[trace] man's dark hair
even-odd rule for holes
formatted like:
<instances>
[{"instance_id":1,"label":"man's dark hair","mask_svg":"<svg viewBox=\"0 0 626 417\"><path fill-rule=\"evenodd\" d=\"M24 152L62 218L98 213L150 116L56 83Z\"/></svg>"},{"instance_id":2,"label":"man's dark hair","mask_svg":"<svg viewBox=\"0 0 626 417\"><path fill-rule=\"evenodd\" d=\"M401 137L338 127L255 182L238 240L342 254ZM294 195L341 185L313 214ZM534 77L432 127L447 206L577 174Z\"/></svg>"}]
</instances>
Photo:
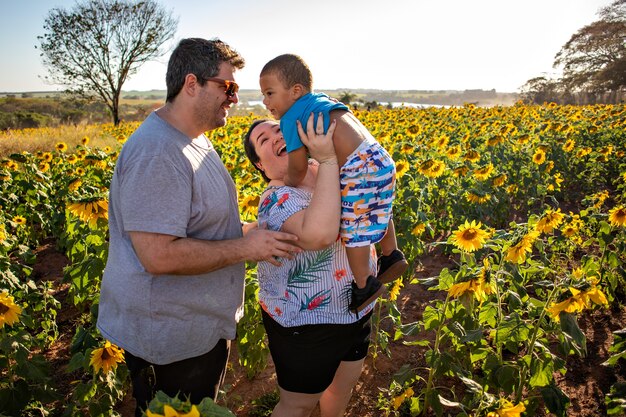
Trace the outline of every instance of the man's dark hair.
<instances>
[{"instance_id":1,"label":"man's dark hair","mask_svg":"<svg viewBox=\"0 0 626 417\"><path fill-rule=\"evenodd\" d=\"M204 85L209 77L213 77L218 74L220 65L225 62L229 63L236 69L242 69L245 64L244 58L227 44L216 38L210 40L199 38L189 38L181 40L173 52L169 60L166 76L167 95L166 101L171 103L181 90L185 81L185 77L189 74L194 74L197 78L200 85Z\"/></svg>"},{"instance_id":2,"label":"man's dark hair","mask_svg":"<svg viewBox=\"0 0 626 417\"><path fill-rule=\"evenodd\" d=\"M312 91L313 83L313 76L308 66L301 57L293 54L283 54L269 61L263 68L260 75L271 74L277 75L278 79L283 83L286 88L290 88L296 84L301 84L308 92Z\"/></svg>"},{"instance_id":3,"label":"man's dark hair","mask_svg":"<svg viewBox=\"0 0 626 417\"><path fill-rule=\"evenodd\" d=\"M266 175L256 164L260 159L251 141L251 134L255 127L265 122L271 121L267 119L260 119L253 121L244 137L244 148L246 155L253 166L259 171L266 182L269 182L270 180Z\"/></svg>"}]
</instances>

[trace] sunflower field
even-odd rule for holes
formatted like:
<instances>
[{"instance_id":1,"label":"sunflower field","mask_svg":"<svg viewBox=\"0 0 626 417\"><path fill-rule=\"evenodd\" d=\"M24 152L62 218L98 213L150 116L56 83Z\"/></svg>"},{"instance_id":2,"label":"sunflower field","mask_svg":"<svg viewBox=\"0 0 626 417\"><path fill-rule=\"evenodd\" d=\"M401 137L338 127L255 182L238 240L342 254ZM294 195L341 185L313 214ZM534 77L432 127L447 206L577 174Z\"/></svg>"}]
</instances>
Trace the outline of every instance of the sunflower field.
<instances>
[{"instance_id":1,"label":"sunflower field","mask_svg":"<svg viewBox=\"0 0 626 417\"><path fill-rule=\"evenodd\" d=\"M377 328L375 348L389 355L388 344L399 341L423 352L426 368L400 367L402 371L379 396L377 414L390 416L445 415L476 416L567 415L570 402L554 375L567 372L566 357L587 355L587 344L577 320L590 309L621 309L626 298L626 107L622 105L567 106L519 104L508 107L404 108L355 113L396 160L398 183L394 216L399 244L416 269L423 258L435 253L448 257L454 266L442 269L436 276L418 279L410 274L390 285L388 298L380 301L376 319L392 322L392 330ZM121 145L139 123L91 127L90 134L112 139L113 146L92 147L89 136L69 145L60 135L54 148L4 154L0 160L0 415L119 416L114 407L130 391L123 350L103 339L95 329L100 283L107 256L108 187ZM264 181L248 162L243 151L242 138L255 115L230 118L226 127L207 133L237 185L242 220L254 221ZM251 378L266 366L268 353L256 295L255 266L248 265L245 316L239 325L237 349L240 363ZM60 368L71 381L70 388L57 386L58 377L45 355L61 337L56 320L63 301L79 311L71 337L70 360ZM38 246L51 240L69 259L63 276L64 300L56 284L32 276ZM418 321L406 322L396 305L397 296L408 286L421 286L433 294ZM624 412L626 385L619 377L605 399L607 414ZM605 366L616 366L626 355L624 332L617 332ZM182 415L181 400L161 398L149 415ZM31 132L0 132L0 146L19 134L25 142ZM210 406L185 404L185 411L208 416Z\"/></svg>"}]
</instances>

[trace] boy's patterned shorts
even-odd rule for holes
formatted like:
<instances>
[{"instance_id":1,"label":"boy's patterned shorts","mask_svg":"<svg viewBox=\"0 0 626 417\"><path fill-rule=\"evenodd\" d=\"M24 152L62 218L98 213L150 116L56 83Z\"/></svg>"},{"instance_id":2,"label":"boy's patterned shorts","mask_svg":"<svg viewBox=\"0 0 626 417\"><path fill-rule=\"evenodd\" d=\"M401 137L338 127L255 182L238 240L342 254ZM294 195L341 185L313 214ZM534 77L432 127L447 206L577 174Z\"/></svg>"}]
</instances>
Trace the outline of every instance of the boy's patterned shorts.
<instances>
[{"instance_id":1,"label":"boy's patterned shorts","mask_svg":"<svg viewBox=\"0 0 626 417\"><path fill-rule=\"evenodd\" d=\"M342 212L340 234L342 240L346 247L357 247L364 246L379 242L385 234L392 212L392 205L395 195L395 180L396 174L394 161L384 148L376 141L364 142L348 157L347 163L340 170Z\"/></svg>"}]
</instances>

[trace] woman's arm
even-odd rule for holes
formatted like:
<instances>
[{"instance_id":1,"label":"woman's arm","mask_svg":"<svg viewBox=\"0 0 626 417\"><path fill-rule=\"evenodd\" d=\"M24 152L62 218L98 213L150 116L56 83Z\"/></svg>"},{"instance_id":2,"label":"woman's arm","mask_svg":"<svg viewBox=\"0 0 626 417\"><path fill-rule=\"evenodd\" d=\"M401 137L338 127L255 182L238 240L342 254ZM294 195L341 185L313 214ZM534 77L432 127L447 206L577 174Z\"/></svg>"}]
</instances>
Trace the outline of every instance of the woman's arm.
<instances>
[{"instance_id":1,"label":"woman's arm","mask_svg":"<svg viewBox=\"0 0 626 417\"><path fill-rule=\"evenodd\" d=\"M298 122L298 132L302 141L309 150L311 156L319 162L315 188L309 207L294 214L283 224L282 231L292 233L298 236L298 245L307 250L317 250L325 248L335 242L338 237L341 213L341 197L340 192L339 169L332 140L333 133L336 125L333 121L326 134L323 134L323 122L319 122L317 132L313 127L313 115L310 116L307 126L307 134L303 131L302 127Z\"/></svg>"}]
</instances>

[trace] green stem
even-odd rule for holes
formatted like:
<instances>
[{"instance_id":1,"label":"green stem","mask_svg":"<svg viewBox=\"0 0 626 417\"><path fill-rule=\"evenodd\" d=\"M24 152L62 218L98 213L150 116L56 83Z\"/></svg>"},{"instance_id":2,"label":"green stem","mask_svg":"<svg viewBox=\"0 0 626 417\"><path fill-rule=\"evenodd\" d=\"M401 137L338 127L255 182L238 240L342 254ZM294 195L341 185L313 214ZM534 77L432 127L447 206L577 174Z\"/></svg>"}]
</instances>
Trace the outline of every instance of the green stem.
<instances>
[{"instance_id":1,"label":"green stem","mask_svg":"<svg viewBox=\"0 0 626 417\"><path fill-rule=\"evenodd\" d=\"M376 360L378 352L379 346L379 340L380 320L382 308L382 302L376 302L376 314L371 316L374 322L375 333L376 337L375 337L373 345L372 360L372 367L376 370Z\"/></svg>"},{"instance_id":2,"label":"green stem","mask_svg":"<svg viewBox=\"0 0 626 417\"><path fill-rule=\"evenodd\" d=\"M504 257L504 253L500 259L500 263L497 271L495 275L495 282L497 301L497 316L496 329L499 327L502 320L502 302L501 298L500 287L498 284L498 276L497 272L503 269ZM502 345L498 341L498 333L496 330L495 335L495 338L496 352L498 360L498 363L502 364Z\"/></svg>"},{"instance_id":3,"label":"green stem","mask_svg":"<svg viewBox=\"0 0 626 417\"><path fill-rule=\"evenodd\" d=\"M547 308L550 304L559 286L555 285L551 292L550 292L546 301L545 306L542 310L534 328L530 342L527 346L527 349L530 355L530 361L527 366L525 361L520 373L520 382L516 394L516 403L520 402L525 384L529 373L533 366L535 359L534 350L534 346L539 333L540 325L547 311Z\"/></svg>"},{"instance_id":4,"label":"green stem","mask_svg":"<svg viewBox=\"0 0 626 417\"><path fill-rule=\"evenodd\" d=\"M437 355L437 360L436 358L434 366L438 360L439 354L439 347L441 340L441 333L444 327L445 315L446 314L448 305L449 305L450 295L448 294L445 300L443 308L439 317L440 322L436 332L435 343L433 349L434 355ZM429 398L428 393L432 390L435 370L432 365L429 369L429 373L426 387L425 392L426 393L425 397L424 410L428 410L428 400Z\"/></svg>"}]
</instances>

